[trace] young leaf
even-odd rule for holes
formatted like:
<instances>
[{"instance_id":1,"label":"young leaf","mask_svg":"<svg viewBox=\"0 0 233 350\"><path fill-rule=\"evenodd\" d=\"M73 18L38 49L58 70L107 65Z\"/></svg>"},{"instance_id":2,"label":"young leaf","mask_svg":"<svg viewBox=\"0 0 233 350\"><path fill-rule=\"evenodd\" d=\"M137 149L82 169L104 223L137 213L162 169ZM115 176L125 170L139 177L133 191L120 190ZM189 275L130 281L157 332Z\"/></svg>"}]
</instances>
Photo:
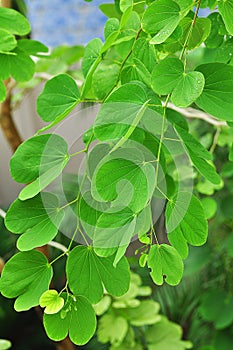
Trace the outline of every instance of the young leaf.
<instances>
[{"instance_id":1,"label":"young leaf","mask_svg":"<svg viewBox=\"0 0 233 350\"><path fill-rule=\"evenodd\" d=\"M0 350L6 350L10 349L12 345L10 341L2 339L0 339Z\"/></svg>"},{"instance_id":2,"label":"young leaf","mask_svg":"<svg viewBox=\"0 0 233 350\"><path fill-rule=\"evenodd\" d=\"M5 265L0 280L0 290L3 296L10 298L17 298L14 305L16 311L23 311L28 310L33 307L39 305L39 298L48 288L53 274L52 269L44 255L37 251L30 251L28 252L20 252L13 256Z\"/></svg>"},{"instance_id":3,"label":"young leaf","mask_svg":"<svg viewBox=\"0 0 233 350\"><path fill-rule=\"evenodd\" d=\"M10 32L10 33L23 36L23 35L27 35L30 31L30 25L28 21L25 16L24 16L17 11L8 8L0 7L0 28L4 29Z\"/></svg>"},{"instance_id":4,"label":"young leaf","mask_svg":"<svg viewBox=\"0 0 233 350\"><path fill-rule=\"evenodd\" d=\"M151 247L148 258L148 266L151 270L150 274L155 284L162 285L165 279L166 282L171 285L175 285L179 284L183 274L183 263L181 258L178 252L173 247L166 244L162 244L160 245L156 244Z\"/></svg>"},{"instance_id":5,"label":"young leaf","mask_svg":"<svg viewBox=\"0 0 233 350\"><path fill-rule=\"evenodd\" d=\"M192 344L188 341L182 341L182 328L178 325L169 321L164 317L163 317L161 321L149 328L147 332L148 350L183 350L192 348Z\"/></svg>"},{"instance_id":6,"label":"young leaf","mask_svg":"<svg viewBox=\"0 0 233 350\"><path fill-rule=\"evenodd\" d=\"M102 316L99 322L97 334L98 340L102 343L106 343L110 342L111 344L116 346L121 344L121 343L125 337L128 330L128 324L127 320L123 317L112 314L107 314L103 316Z\"/></svg>"},{"instance_id":7,"label":"young leaf","mask_svg":"<svg viewBox=\"0 0 233 350\"><path fill-rule=\"evenodd\" d=\"M61 311L55 314L44 314L44 326L48 337L55 341L59 341L62 340L68 336L68 333L72 342L77 345L83 345L87 343L95 333L96 325L96 318L93 307L85 297L81 296L74 297L72 296L67 297L67 295L63 293L61 297L65 300L65 304Z\"/></svg>"},{"instance_id":8,"label":"young leaf","mask_svg":"<svg viewBox=\"0 0 233 350\"><path fill-rule=\"evenodd\" d=\"M44 309L45 314L54 314L60 311L64 305L64 299L57 294L59 293L55 290L47 290L42 294L40 298L39 303L41 307L45 307L45 311Z\"/></svg>"},{"instance_id":9,"label":"young leaf","mask_svg":"<svg viewBox=\"0 0 233 350\"><path fill-rule=\"evenodd\" d=\"M119 296L123 294L128 290L130 281L129 266L125 257L120 260L116 267L113 267L114 255L106 258L102 258L96 255L94 251L91 247L79 246L73 249L69 255L66 268L67 275L69 286L72 291L76 295L84 295L93 303L99 302L103 296L103 285L109 293L115 296Z\"/></svg>"},{"instance_id":10,"label":"young leaf","mask_svg":"<svg viewBox=\"0 0 233 350\"><path fill-rule=\"evenodd\" d=\"M233 116L232 112L233 108L233 86L232 82L233 78L233 67L229 65L222 63L207 63L197 67L196 70L200 72L204 75L205 79L205 84L204 89L200 97L196 100L196 104L206 112L211 114L216 117L223 120L231 121L233 120Z\"/></svg>"},{"instance_id":11,"label":"young leaf","mask_svg":"<svg viewBox=\"0 0 233 350\"><path fill-rule=\"evenodd\" d=\"M218 4L218 9L220 13L221 14L227 30L229 33L229 34L233 35L233 24L232 20L233 14L233 0L220 0Z\"/></svg>"},{"instance_id":12,"label":"young leaf","mask_svg":"<svg viewBox=\"0 0 233 350\"><path fill-rule=\"evenodd\" d=\"M127 317L131 325L138 327L147 325L151 325L161 320L161 316L159 315L158 314L160 307L158 303L152 300L142 300L139 305L139 306L127 309Z\"/></svg>"},{"instance_id":13,"label":"young leaf","mask_svg":"<svg viewBox=\"0 0 233 350\"><path fill-rule=\"evenodd\" d=\"M8 230L14 233L22 234L17 242L18 249L25 251L46 244L56 236L58 229L63 218L63 212L58 210L59 203L57 197L50 193L43 193L33 198L26 201L21 201L18 199L13 202L8 210L5 220L5 224Z\"/></svg>"},{"instance_id":14,"label":"young leaf","mask_svg":"<svg viewBox=\"0 0 233 350\"><path fill-rule=\"evenodd\" d=\"M187 243L192 245L197 246L203 245L206 241L208 233L208 223L201 203L195 196L185 192L181 192L172 202L168 202L166 210L166 226L170 243L173 245L180 254L182 258L186 258L188 254L188 248Z\"/></svg>"},{"instance_id":15,"label":"young leaf","mask_svg":"<svg viewBox=\"0 0 233 350\"><path fill-rule=\"evenodd\" d=\"M173 32L179 23L180 19L180 8L178 4L174 1L170 0L158 0L152 3L146 10L143 16L142 21L142 27L144 31L150 34L155 34L155 36L151 39L150 44L159 44L164 42Z\"/></svg>"},{"instance_id":16,"label":"young leaf","mask_svg":"<svg viewBox=\"0 0 233 350\"><path fill-rule=\"evenodd\" d=\"M80 95L79 90L75 81L69 76L65 74L61 74L57 76L46 82L45 86L43 90L39 96L37 100L37 111L40 116L44 121L49 122L59 122L73 110L80 100Z\"/></svg>"},{"instance_id":17,"label":"young leaf","mask_svg":"<svg viewBox=\"0 0 233 350\"><path fill-rule=\"evenodd\" d=\"M63 138L55 134L47 134L45 135L36 136L29 139L20 145L11 159L10 163L11 175L15 181L22 183L31 183L20 192L19 199L24 200L34 196L51 183L54 179L58 177L66 165L69 159L67 144Z\"/></svg>"}]
</instances>

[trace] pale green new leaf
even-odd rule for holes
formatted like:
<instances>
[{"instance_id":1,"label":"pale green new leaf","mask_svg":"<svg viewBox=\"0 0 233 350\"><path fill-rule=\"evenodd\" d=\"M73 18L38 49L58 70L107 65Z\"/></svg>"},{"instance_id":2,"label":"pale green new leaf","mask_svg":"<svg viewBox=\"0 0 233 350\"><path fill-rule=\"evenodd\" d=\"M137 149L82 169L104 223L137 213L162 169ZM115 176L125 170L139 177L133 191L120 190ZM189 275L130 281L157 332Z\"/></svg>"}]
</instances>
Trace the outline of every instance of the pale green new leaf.
<instances>
[{"instance_id":1,"label":"pale green new leaf","mask_svg":"<svg viewBox=\"0 0 233 350\"><path fill-rule=\"evenodd\" d=\"M61 311L55 314L44 314L44 326L47 334L49 338L55 341L60 341L64 339L69 335L69 337L74 344L79 345L83 345L87 343L91 338L94 334L96 329L96 318L93 307L90 303L85 297L81 296L74 297L72 296L66 297L68 296L64 293L60 296L65 300L65 304Z\"/></svg>"},{"instance_id":2,"label":"pale green new leaf","mask_svg":"<svg viewBox=\"0 0 233 350\"><path fill-rule=\"evenodd\" d=\"M42 193L33 198L26 201L21 201L18 199L13 202L7 212L5 220L5 224L8 230L14 233L21 235L17 242L18 249L26 251L46 244L56 236L64 214L62 211L58 211L59 205L57 197L50 193Z\"/></svg>"},{"instance_id":3,"label":"pale green new leaf","mask_svg":"<svg viewBox=\"0 0 233 350\"><path fill-rule=\"evenodd\" d=\"M10 349L12 345L10 341L2 339L0 339L0 350L6 350Z\"/></svg>"},{"instance_id":4,"label":"pale green new leaf","mask_svg":"<svg viewBox=\"0 0 233 350\"><path fill-rule=\"evenodd\" d=\"M203 74L199 72L189 72L187 73L183 73L183 74L180 79L177 83L172 93L171 99L174 104L179 107L186 107L193 103L201 94L203 90L205 82L205 80Z\"/></svg>"},{"instance_id":5,"label":"pale green new leaf","mask_svg":"<svg viewBox=\"0 0 233 350\"><path fill-rule=\"evenodd\" d=\"M129 321L131 325L138 327L155 324L161 320L161 316L159 315L158 315L160 307L158 303L152 300L142 300L139 305L140 306L129 308L127 309L126 314Z\"/></svg>"},{"instance_id":6,"label":"pale green new leaf","mask_svg":"<svg viewBox=\"0 0 233 350\"><path fill-rule=\"evenodd\" d=\"M22 35L27 35L30 31L30 25L28 21L25 16L24 16L17 11L8 8L0 7L0 28L4 29L8 31L13 34Z\"/></svg>"},{"instance_id":7,"label":"pale green new leaf","mask_svg":"<svg viewBox=\"0 0 233 350\"><path fill-rule=\"evenodd\" d=\"M124 12L129 8L133 8L133 0L120 0L120 9L123 13Z\"/></svg>"},{"instance_id":8,"label":"pale green new leaf","mask_svg":"<svg viewBox=\"0 0 233 350\"><path fill-rule=\"evenodd\" d=\"M147 336L146 336L148 343L148 350L183 350L192 348L191 342L187 341L182 341L182 328L178 325L169 321L163 316L162 320L151 327L147 331Z\"/></svg>"},{"instance_id":9,"label":"pale green new leaf","mask_svg":"<svg viewBox=\"0 0 233 350\"><path fill-rule=\"evenodd\" d=\"M43 90L39 96L37 100L37 111L40 116L43 120L47 122L51 122L60 121L71 112L80 101L80 95L78 87L74 79L66 74L61 74L57 76L46 82L45 86Z\"/></svg>"},{"instance_id":10,"label":"pale green new leaf","mask_svg":"<svg viewBox=\"0 0 233 350\"><path fill-rule=\"evenodd\" d=\"M150 274L155 284L162 285L164 280L171 285L175 285L179 284L183 274L183 269L184 269L182 260L179 254L175 248L166 244L162 244L160 245L156 244L151 247L148 258L148 266L151 270Z\"/></svg>"},{"instance_id":11,"label":"pale green new leaf","mask_svg":"<svg viewBox=\"0 0 233 350\"><path fill-rule=\"evenodd\" d=\"M17 298L14 305L16 311L21 311L28 310L33 307L39 305L39 298L48 288L53 274L52 269L44 255L37 251L30 251L28 252L20 252L13 256L5 265L0 280L0 290L3 296L10 298Z\"/></svg>"},{"instance_id":12,"label":"pale green new leaf","mask_svg":"<svg viewBox=\"0 0 233 350\"><path fill-rule=\"evenodd\" d=\"M41 296L39 302L40 306L44 308L45 306L45 308L44 312L47 314L54 314L60 311L64 305L64 299L57 294L59 293L55 290L46 290Z\"/></svg>"},{"instance_id":13,"label":"pale green new leaf","mask_svg":"<svg viewBox=\"0 0 233 350\"><path fill-rule=\"evenodd\" d=\"M122 258L118 263L116 267L113 266L114 256L106 257L103 258L96 255L92 247L78 246L73 249L69 255L66 268L67 275L69 286L72 291L75 295L84 295L93 303L99 302L103 296L103 285L109 293L115 296L120 296L128 291L130 279L129 266L125 257Z\"/></svg>"},{"instance_id":14,"label":"pale green new leaf","mask_svg":"<svg viewBox=\"0 0 233 350\"><path fill-rule=\"evenodd\" d=\"M220 119L229 121L233 121L233 86L232 82L233 78L233 66L222 63L207 63L209 64L204 64L197 67L196 70L200 72L204 75L205 79L205 85L202 93L198 99L196 100L196 104L206 112Z\"/></svg>"},{"instance_id":15,"label":"pale green new leaf","mask_svg":"<svg viewBox=\"0 0 233 350\"><path fill-rule=\"evenodd\" d=\"M180 19L180 8L178 4L174 1L170 0L158 0L152 3L146 10L143 16L142 21L142 27L144 31L152 35L155 34L155 36L151 39L150 44L159 44L165 41L173 32L179 23Z\"/></svg>"},{"instance_id":16,"label":"pale green new leaf","mask_svg":"<svg viewBox=\"0 0 233 350\"><path fill-rule=\"evenodd\" d=\"M228 30L229 34L233 35L233 20L232 22L233 14L233 0L220 0L218 3L218 9L220 13L221 14L227 30Z\"/></svg>"},{"instance_id":17,"label":"pale green new leaf","mask_svg":"<svg viewBox=\"0 0 233 350\"><path fill-rule=\"evenodd\" d=\"M49 185L52 181L58 177L66 165L69 159L68 148L67 144L63 138L55 134L47 134L45 135L36 136L29 139L20 145L11 159L10 163L11 175L15 181L22 183L31 183L20 192L19 198L23 200L34 197L36 195L43 189Z\"/></svg>"},{"instance_id":18,"label":"pale green new leaf","mask_svg":"<svg viewBox=\"0 0 233 350\"><path fill-rule=\"evenodd\" d=\"M117 346L121 344L127 333L128 329L128 323L126 319L126 318L112 314L107 314L103 316L102 316L100 320L98 325L97 336L99 341L104 344L109 342L113 345Z\"/></svg>"},{"instance_id":19,"label":"pale green new leaf","mask_svg":"<svg viewBox=\"0 0 233 350\"><path fill-rule=\"evenodd\" d=\"M181 192L172 202L168 202L166 210L166 226L168 234L168 238L170 242L176 249L180 254L182 258L186 258L188 254L188 248L187 243L196 246L202 245L206 242L208 233L208 224L205 213L202 206L200 201L193 195L186 192Z\"/></svg>"}]
</instances>

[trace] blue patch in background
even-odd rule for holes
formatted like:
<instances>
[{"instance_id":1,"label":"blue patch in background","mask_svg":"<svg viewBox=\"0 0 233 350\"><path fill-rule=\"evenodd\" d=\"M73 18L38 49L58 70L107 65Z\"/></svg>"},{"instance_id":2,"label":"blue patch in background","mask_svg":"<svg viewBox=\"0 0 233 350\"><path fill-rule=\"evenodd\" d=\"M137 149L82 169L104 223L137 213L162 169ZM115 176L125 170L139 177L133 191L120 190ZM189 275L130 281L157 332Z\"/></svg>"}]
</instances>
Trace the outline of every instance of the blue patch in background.
<instances>
[{"instance_id":1,"label":"blue patch in background","mask_svg":"<svg viewBox=\"0 0 233 350\"><path fill-rule=\"evenodd\" d=\"M50 47L54 47L61 44L74 45L85 44L93 38L96 37L103 38L103 28L107 18L99 9L98 6L103 3L113 3L113 0L94 0L91 2L86 2L82 0L26 0L28 11L28 18L31 24L32 32L32 38L41 42Z\"/></svg>"}]
</instances>

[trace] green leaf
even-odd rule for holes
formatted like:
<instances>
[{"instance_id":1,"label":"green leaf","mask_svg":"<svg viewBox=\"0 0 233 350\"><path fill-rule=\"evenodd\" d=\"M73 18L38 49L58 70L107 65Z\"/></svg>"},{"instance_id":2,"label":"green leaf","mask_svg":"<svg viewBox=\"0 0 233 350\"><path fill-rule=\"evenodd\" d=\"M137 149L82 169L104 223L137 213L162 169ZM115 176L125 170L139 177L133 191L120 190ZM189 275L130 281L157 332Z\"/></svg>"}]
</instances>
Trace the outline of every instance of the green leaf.
<instances>
[{"instance_id":1,"label":"green leaf","mask_svg":"<svg viewBox=\"0 0 233 350\"><path fill-rule=\"evenodd\" d=\"M64 339L69 335L70 340L77 345L83 345L87 343L91 338L94 334L96 329L96 318L93 307L85 297L81 296L74 297L72 296L67 297L67 295L63 293L61 297L65 299L65 304L61 311L55 314L47 315L49 314L44 314L44 326L47 334L49 338L55 341L60 341Z\"/></svg>"},{"instance_id":2,"label":"green leaf","mask_svg":"<svg viewBox=\"0 0 233 350\"><path fill-rule=\"evenodd\" d=\"M6 89L5 85L1 80L0 83L0 103L4 101L6 97Z\"/></svg>"},{"instance_id":3,"label":"green leaf","mask_svg":"<svg viewBox=\"0 0 233 350\"><path fill-rule=\"evenodd\" d=\"M209 64L204 64L197 67L196 70L200 72L204 75L205 79L205 84L204 89L200 97L196 100L196 104L206 112L220 119L232 121L233 119L232 108L233 110L233 86L232 82L233 76L233 66L228 65L223 63L207 63Z\"/></svg>"},{"instance_id":4,"label":"green leaf","mask_svg":"<svg viewBox=\"0 0 233 350\"><path fill-rule=\"evenodd\" d=\"M184 67L182 61L177 58L165 58L165 59L159 62L155 67L152 73L152 87L155 92L160 95L166 95L172 92L183 75L184 71Z\"/></svg>"},{"instance_id":5,"label":"green leaf","mask_svg":"<svg viewBox=\"0 0 233 350\"><path fill-rule=\"evenodd\" d=\"M107 314L103 316L102 316L99 322L98 327L97 333L98 341L105 344L106 343L110 342L112 345L117 346L121 344L127 333L128 329L128 324L127 320L123 317L112 314Z\"/></svg>"},{"instance_id":6,"label":"green leaf","mask_svg":"<svg viewBox=\"0 0 233 350\"><path fill-rule=\"evenodd\" d=\"M18 199L13 202L7 212L5 220L5 224L9 231L19 234L22 234L17 242L17 248L24 251L45 245L56 236L58 229L63 217L63 212L58 210L59 204L56 196L50 193L41 193L35 197L26 201L21 201Z\"/></svg>"},{"instance_id":7,"label":"green leaf","mask_svg":"<svg viewBox=\"0 0 233 350\"><path fill-rule=\"evenodd\" d=\"M205 84L205 80L203 74L199 72L189 72L187 73L183 73L182 77L181 78L176 85L172 93L171 99L174 104L179 107L186 107L193 103L201 94L203 90Z\"/></svg>"},{"instance_id":8,"label":"green leaf","mask_svg":"<svg viewBox=\"0 0 233 350\"><path fill-rule=\"evenodd\" d=\"M111 256L106 258L102 258L96 255L94 251L91 247L78 246L73 249L69 255L66 268L69 287L75 295L84 295L93 303L99 302L103 296L103 285L109 293L115 296L119 296L123 294L128 290L130 278L129 267L126 258L124 257L119 261L116 267L113 266L114 256Z\"/></svg>"},{"instance_id":9,"label":"green leaf","mask_svg":"<svg viewBox=\"0 0 233 350\"><path fill-rule=\"evenodd\" d=\"M178 325L169 321L164 317L163 317L161 321L149 328L147 332L148 350L180 350L191 349L192 345L190 342L181 340L182 336L182 328Z\"/></svg>"},{"instance_id":10,"label":"green leaf","mask_svg":"<svg viewBox=\"0 0 233 350\"><path fill-rule=\"evenodd\" d=\"M28 310L33 307L39 305L39 298L48 288L53 274L52 269L44 255L37 251L32 251L28 252L20 252L15 255L6 263L1 276L0 283L0 290L3 296L10 298L17 298L14 305L16 311L23 311Z\"/></svg>"},{"instance_id":11,"label":"green leaf","mask_svg":"<svg viewBox=\"0 0 233 350\"><path fill-rule=\"evenodd\" d=\"M67 144L63 138L55 134L47 134L45 135L36 136L29 139L20 145L11 159L10 163L11 175L15 181L22 183L31 183L20 192L19 199L23 200L34 197L36 195L43 189L49 185L52 181L58 177L66 165L69 159L68 148Z\"/></svg>"},{"instance_id":12,"label":"green leaf","mask_svg":"<svg viewBox=\"0 0 233 350\"><path fill-rule=\"evenodd\" d=\"M233 1L231 0L220 0L218 4L218 9L220 13L221 14L227 30L229 33L229 34L233 35L233 24L232 20L233 14Z\"/></svg>"},{"instance_id":13,"label":"green leaf","mask_svg":"<svg viewBox=\"0 0 233 350\"><path fill-rule=\"evenodd\" d=\"M160 321L162 316L158 315L158 314L160 307L158 303L152 300L142 300L139 305L139 306L127 309L126 314L129 321L131 325L138 327L155 324L155 323Z\"/></svg>"},{"instance_id":14,"label":"green leaf","mask_svg":"<svg viewBox=\"0 0 233 350\"><path fill-rule=\"evenodd\" d=\"M201 203L205 213L207 219L210 219L215 216L217 209L217 202L212 198L206 197L201 200Z\"/></svg>"},{"instance_id":15,"label":"green leaf","mask_svg":"<svg viewBox=\"0 0 233 350\"><path fill-rule=\"evenodd\" d=\"M147 85L150 86L150 79L151 81L150 73L145 66L141 61L135 58L134 57L133 63L131 66L127 66L122 70L121 75L121 80L122 84L125 84L135 80L137 80L141 81Z\"/></svg>"},{"instance_id":16,"label":"green leaf","mask_svg":"<svg viewBox=\"0 0 233 350\"><path fill-rule=\"evenodd\" d=\"M38 41L30 39L19 39L17 43L18 48L19 48L27 54L27 55L31 55L36 56L40 53L46 53L48 52L48 48L43 44Z\"/></svg>"},{"instance_id":17,"label":"green leaf","mask_svg":"<svg viewBox=\"0 0 233 350\"><path fill-rule=\"evenodd\" d=\"M105 40L113 33L118 32L119 26L119 20L116 18L109 18L105 24L104 30L104 34Z\"/></svg>"},{"instance_id":18,"label":"green leaf","mask_svg":"<svg viewBox=\"0 0 233 350\"><path fill-rule=\"evenodd\" d=\"M103 14L110 18L115 18L120 19L121 17L121 12L120 10L118 11L115 5L116 4L111 3L113 4L105 3L107 4L103 4L99 5L99 9L101 10Z\"/></svg>"},{"instance_id":19,"label":"green leaf","mask_svg":"<svg viewBox=\"0 0 233 350\"><path fill-rule=\"evenodd\" d=\"M0 10L0 28L4 29L8 31L13 34L22 35L27 35L30 31L30 25L27 19L21 14L19 12L12 9L1 7Z\"/></svg>"},{"instance_id":20,"label":"green leaf","mask_svg":"<svg viewBox=\"0 0 233 350\"><path fill-rule=\"evenodd\" d=\"M120 0L120 9L123 13L124 12L129 8L133 8L133 0Z\"/></svg>"},{"instance_id":21,"label":"green leaf","mask_svg":"<svg viewBox=\"0 0 233 350\"><path fill-rule=\"evenodd\" d=\"M97 68L93 74L92 81L92 86L94 93L97 98L101 100L104 99L115 86L117 84L119 77L120 70L120 66L117 64L105 60L101 62L100 63ZM106 73L108 77L108 79L106 79L106 78Z\"/></svg>"},{"instance_id":22,"label":"green leaf","mask_svg":"<svg viewBox=\"0 0 233 350\"><path fill-rule=\"evenodd\" d=\"M139 37L137 41L134 44L132 50L132 56L143 63L144 67L145 66L150 73L154 67L156 63L155 49L153 45L150 44L148 39L144 37Z\"/></svg>"},{"instance_id":23,"label":"green leaf","mask_svg":"<svg viewBox=\"0 0 233 350\"><path fill-rule=\"evenodd\" d=\"M6 340L0 339L0 350L6 350L10 349L12 345L10 341Z\"/></svg>"},{"instance_id":24,"label":"green leaf","mask_svg":"<svg viewBox=\"0 0 233 350\"><path fill-rule=\"evenodd\" d=\"M233 143L230 149L229 158L230 161L233 161Z\"/></svg>"},{"instance_id":25,"label":"green leaf","mask_svg":"<svg viewBox=\"0 0 233 350\"><path fill-rule=\"evenodd\" d=\"M214 48L218 47L222 44L224 40L224 36L220 33L220 30L222 19L221 15L217 12L216 12L209 14L208 18L211 22L211 31L205 42L206 47L210 48Z\"/></svg>"},{"instance_id":26,"label":"green leaf","mask_svg":"<svg viewBox=\"0 0 233 350\"><path fill-rule=\"evenodd\" d=\"M59 293L55 290L46 290L41 296L39 302L40 306L44 308L45 306L45 311L44 309L45 314L54 314L58 312L63 308L64 304L64 299L57 294Z\"/></svg>"},{"instance_id":27,"label":"green leaf","mask_svg":"<svg viewBox=\"0 0 233 350\"><path fill-rule=\"evenodd\" d=\"M145 32L151 34L151 35L156 34L150 41L151 44L159 44L164 42L173 32L179 23L180 19L180 8L178 4L174 1L170 0L158 0L152 3L146 10L143 16L142 21L142 27Z\"/></svg>"},{"instance_id":28,"label":"green leaf","mask_svg":"<svg viewBox=\"0 0 233 350\"><path fill-rule=\"evenodd\" d=\"M65 74L61 74L56 76L47 82L43 90L39 96L37 100L37 111L40 116L44 121L48 122L61 121L64 117L68 115L80 101L80 94L77 85L73 79L69 76Z\"/></svg>"},{"instance_id":29,"label":"green leaf","mask_svg":"<svg viewBox=\"0 0 233 350\"><path fill-rule=\"evenodd\" d=\"M178 251L182 258L186 258L188 254L188 248L187 243L192 245L197 246L203 245L206 241L208 233L208 226L207 219L200 201L193 195L186 192L181 192L172 202L168 202L166 210L166 226L168 234L168 238L170 242L176 249Z\"/></svg>"},{"instance_id":30,"label":"green leaf","mask_svg":"<svg viewBox=\"0 0 233 350\"><path fill-rule=\"evenodd\" d=\"M197 18L196 21L195 26L193 26L192 32L189 41L187 45L187 49L190 50L200 46L208 37L210 33L211 27L211 23L210 19L206 18ZM180 22L180 25L183 31L183 33L181 41L182 45L184 45L189 31L192 24L193 19L187 16Z\"/></svg>"},{"instance_id":31,"label":"green leaf","mask_svg":"<svg viewBox=\"0 0 233 350\"><path fill-rule=\"evenodd\" d=\"M160 245L156 244L151 247L148 258L148 266L151 270L150 274L155 284L162 285L165 279L166 282L171 285L175 285L179 284L183 274L183 263L181 258L177 251L172 247L166 244L162 244Z\"/></svg>"},{"instance_id":32,"label":"green leaf","mask_svg":"<svg viewBox=\"0 0 233 350\"><path fill-rule=\"evenodd\" d=\"M0 66L4 66L4 70L0 70L0 78L2 79L6 79L11 75L15 80L20 82L27 81L31 79L34 73L35 69L35 64L33 60L21 50L17 47L14 50L8 53L0 53Z\"/></svg>"},{"instance_id":33,"label":"green leaf","mask_svg":"<svg viewBox=\"0 0 233 350\"><path fill-rule=\"evenodd\" d=\"M14 35L13 35L7 31L2 29L0 29L0 52L5 51L5 52L13 50L16 47L17 43L16 39L15 39Z\"/></svg>"},{"instance_id":34,"label":"green leaf","mask_svg":"<svg viewBox=\"0 0 233 350\"><path fill-rule=\"evenodd\" d=\"M82 62L82 69L84 76L85 77L86 77L91 67L98 58L103 44L101 40L97 38L95 38L89 42L85 48L84 54Z\"/></svg>"},{"instance_id":35,"label":"green leaf","mask_svg":"<svg viewBox=\"0 0 233 350\"><path fill-rule=\"evenodd\" d=\"M231 310L233 306L233 297L226 292L222 290L217 288L217 289L208 291L202 296L202 300L199 309L201 315L206 321L213 322L216 329L223 329L231 325L233 321L233 313L228 311Z\"/></svg>"}]
</instances>

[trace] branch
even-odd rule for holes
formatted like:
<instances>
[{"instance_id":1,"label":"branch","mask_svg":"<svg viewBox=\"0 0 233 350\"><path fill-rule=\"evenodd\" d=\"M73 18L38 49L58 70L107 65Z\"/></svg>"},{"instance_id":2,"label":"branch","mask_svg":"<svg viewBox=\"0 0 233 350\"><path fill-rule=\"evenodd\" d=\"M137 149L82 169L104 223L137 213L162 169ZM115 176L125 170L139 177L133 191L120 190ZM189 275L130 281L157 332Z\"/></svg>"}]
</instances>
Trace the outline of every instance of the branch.
<instances>
[{"instance_id":1,"label":"branch","mask_svg":"<svg viewBox=\"0 0 233 350\"><path fill-rule=\"evenodd\" d=\"M190 107L186 108L181 108L177 107L173 104L172 103L168 103L168 107L178 112L187 118L194 118L201 119L212 125L219 127L220 126L227 126L227 123L223 121L220 121L216 119L211 115L196 109Z\"/></svg>"},{"instance_id":2,"label":"branch","mask_svg":"<svg viewBox=\"0 0 233 350\"><path fill-rule=\"evenodd\" d=\"M66 253L68 249L63 245L59 243L54 241L51 241L47 244L50 246L58 249L64 252L65 253Z\"/></svg>"}]
</instances>

